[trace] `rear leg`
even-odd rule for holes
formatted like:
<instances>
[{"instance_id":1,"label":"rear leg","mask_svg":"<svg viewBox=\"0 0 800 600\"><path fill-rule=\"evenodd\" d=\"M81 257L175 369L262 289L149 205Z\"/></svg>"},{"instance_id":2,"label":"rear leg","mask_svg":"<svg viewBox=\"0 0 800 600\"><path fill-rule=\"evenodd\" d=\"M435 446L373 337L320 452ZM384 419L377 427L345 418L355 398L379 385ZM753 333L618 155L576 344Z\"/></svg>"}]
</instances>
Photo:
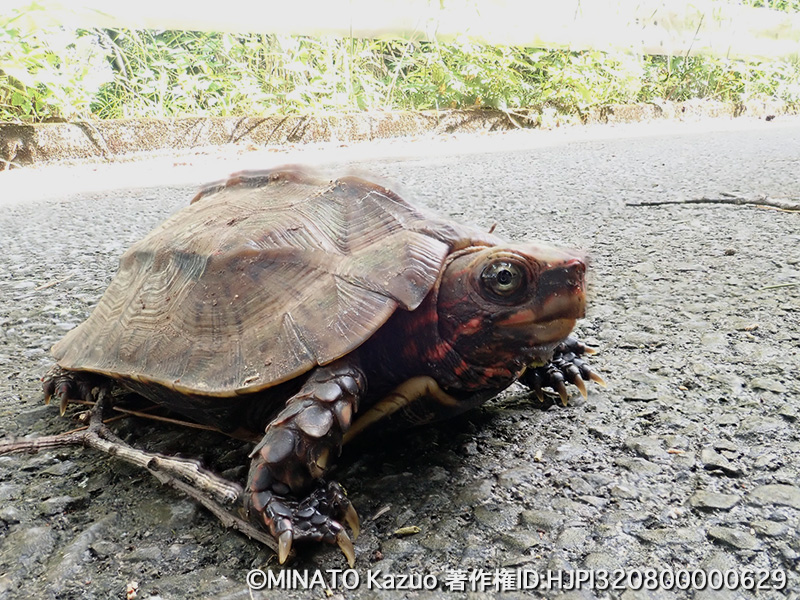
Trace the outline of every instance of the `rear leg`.
<instances>
[{"instance_id":1,"label":"rear leg","mask_svg":"<svg viewBox=\"0 0 800 600\"><path fill-rule=\"evenodd\" d=\"M95 400L98 391L101 387L108 390L112 387L111 380L103 376L81 371L73 371L64 369L56 364L41 378L46 405L50 403L51 398L55 397L59 402L60 413L62 417L70 400L81 400L91 402Z\"/></svg>"}]
</instances>

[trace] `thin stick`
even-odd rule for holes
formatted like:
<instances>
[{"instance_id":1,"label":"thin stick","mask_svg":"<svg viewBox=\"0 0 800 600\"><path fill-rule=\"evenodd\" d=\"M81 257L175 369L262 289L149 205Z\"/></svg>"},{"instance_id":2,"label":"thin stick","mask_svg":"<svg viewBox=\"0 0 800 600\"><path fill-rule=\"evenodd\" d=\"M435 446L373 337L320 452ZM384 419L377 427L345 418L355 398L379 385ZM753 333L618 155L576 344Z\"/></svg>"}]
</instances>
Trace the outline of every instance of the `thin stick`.
<instances>
[{"instance_id":1,"label":"thin stick","mask_svg":"<svg viewBox=\"0 0 800 600\"><path fill-rule=\"evenodd\" d=\"M758 291L772 290L776 289L800 286L800 282L791 282L787 283L772 285L760 288Z\"/></svg>"},{"instance_id":2,"label":"thin stick","mask_svg":"<svg viewBox=\"0 0 800 600\"><path fill-rule=\"evenodd\" d=\"M764 197L753 199L734 197L711 198L703 197L702 198L673 200L667 200L647 202L626 202L626 206L646 207L651 206L686 204L714 204L737 205L750 205L767 206L777 208L791 212L800 211L800 202L788 200L781 200Z\"/></svg>"},{"instance_id":3,"label":"thin stick","mask_svg":"<svg viewBox=\"0 0 800 600\"><path fill-rule=\"evenodd\" d=\"M191 428L213 431L219 433L223 433L217 428L210 426L186 421L150 414L144 412L121 408L113 405L112 409L129 415L175 424Z\"/></svg>"},{"instance_id":4,"label":"thin stick","mask_svg":"<svg viewBox=\"0 0 800 600\"><path fill-rule=\"evenodd\" d=\"M222 502L229 503L236 501L243 490L238 484L224 479L202 468L197 461L169 457L154 453L148 453L132 447L120 439L103 424L101 416L108 392L106 389L100 389L96 406L92 409L90 422L87 429L59 435L45 436L39 438L9 442L0 444L0 455L16 452L37 452L42 450L70 446L81 446L95 448L129 463L150 470L158 470L190 482L194 486L200 490L210 494Z\"/></svg>"},{"instance_id":5,"label":"thin stick","mask_svg":"<svg viewBox=\"0 0 800 600\"><path fill-rule=\"evenodd\" d=\"M277 545L274 539L265 532L255 527L248 522L238 517L207 496L201 493L195 488L190 485L163 472L148 469L160 482L171 487L185 494L206 508L220 520L225 527L232 528L269 547L277 554Z\"/></svg>"},{"instance_id":6,"label":"thin stick","mask_svg":"<svg viewBox=\"0 0 800 600\"><path fill-rule=\"evenodd\" d=\"M202 468L197 461L175 458L142 451L130 446L106 427L102 417L103 408L107 400L108 390L101 389L90 413L89 425L72 431L56 435L0 443L0 455L21 452L34 453L43 450L71 446L83 446L100 450L123 461L146 469L161 482L185 494L203 506L218 518L225 527L235 529L277 552L277 544L271 536L225 508L220 502L228 504L238 500L242 493L241 486ZM128 413L137 414L123 409L126 414L111 418L105 422L128 417ZM139 413L145 417L154 418L144 413Z\"/></svg>"},{"instance_id":7,"label":"thin stick","mask_svg":"<svg viewBox=\"0 0 800 600\"><path fill-rule=\"evenodd\" d=\"M89 426L83 426L78 428L57 434L56 437L65 436L74 433L87 430ZM107 424L113 422L118 421L127 417L127 415L120 415L103 420L103 424Z\"/></svg>"}]
</instances>

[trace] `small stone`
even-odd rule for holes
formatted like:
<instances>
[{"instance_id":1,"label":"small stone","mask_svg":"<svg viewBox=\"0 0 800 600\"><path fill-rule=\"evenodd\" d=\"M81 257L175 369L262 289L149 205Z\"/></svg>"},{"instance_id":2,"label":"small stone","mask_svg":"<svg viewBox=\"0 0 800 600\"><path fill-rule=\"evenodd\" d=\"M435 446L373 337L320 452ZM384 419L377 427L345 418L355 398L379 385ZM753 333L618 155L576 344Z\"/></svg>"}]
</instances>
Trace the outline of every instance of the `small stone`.
<instances>
[{"instance_id":1,"label":"small stone","mask_svg":"<svg viewBox=\"0 0 800 600\"><path fill-rule=\"evenodd\" d=\"M554 511L543 509L538 510L524 510L520 515L520 520L522 524L546 531L554 530L562 524L565 518L562 514Z\"/></svg>"},{"instance_id":2,"label":"small stone","mask_svg":"<svg viewBox=\"0 0 800 600\"><path fill-rule=\"evenodd\" d=\"M800 510L800 488L794 486L782 484L770 484L759 486L748 493L746 498L748 503L759 505L769 504L787 506Z\"/></svg>"},{"instance_id":3,"label":"small stone","mask_svg":"<svg viewBox=\"0 0 800 600\"><path fill-rule=\"evenodd\" d=\"M758 389L775 392L776 393L785 393L787 390L786 386L779 382L767 377L757 377L750 381L750 387L754 389Z\"/></svg>"},{"instance_id":4,"label":"small stone","mask_svg":"<svg viewBox=\"0 0 800 600\"><path fill-rule=\"evenodd\" d=\"M157 546L147 546L141 547L135 549L126 556L122 557L125 561L148 562L156 562L162 560L162 554L161 549Z\"/></svg>"},{"instance_id":5,"label":"small stone","mask_svg":"<svg viewBox=\"0 0 800 600\"><path fill-rule=\"evenodd\" d=\"M610 492L613 497L627 499L633 499L639 497L639 492L631 487L625 484L619 484L612 486Z\"/></svg>"},{"instance_id":6,"label":"small stone","mask_svg":"<svg viewBox=\"0 0 800 600\"><path fill-rule=\"evenodd\" d=\"M68 475L77 470L78 466L74 461L67 460L63 461L60 461L42 470L40 473L60 477Z\"/></svg>"},{"instance_id":7,"label":"small stone","mask_svg":"<svg viewBox=\"0 0 800 600\"><path fill-rule=\"evenodd\" d=\"M737 549L746 550L754 550L761 546L757 539L749 533L726 527L718 526L710 527L707 533L708 537L714 541Z\"/></svg>"},{"instance_id":8,"label":"small stone","mask_svg":"<svg viewBox=\"0 0 800 600\"><path fill-rule=\"evenodd\" d=\"M586 569L599 570L605 570L610 572L621 567L620 566L619 558L613 555L609 552L592 552L585 557L583 565ZM601 547L606 547L606 544L601 544Z\"/></svg>"},{"instance_id":9,"label":"small stone","mask_svg":"<svg viewBox=\"0 0 800 600\"><path fill-rule=\"evenodd\" d=\"M6 535L3 544L4 548L13 548L15 562L21 566L23 573L31 573L46 563L47 558L55 551L56 537L51 527L31 527L29 528L18 528Z\"/></svg>"},{"instance_id":10,"label":"small stone","mask_svg":"<svg viewBox=\"0 0 800 600\"><path fill-rule=\"evenodd\" d=\"M609 439L615 437L617 433L618 429L614 427L598 425L592 425L588 427L588 431L592 434L599 438L604 439Z\"/></svg>"},{"instance_id":11,"label":"small stone","mask_svg":"<svg viewBox=\"0 0 800 600\"><path fill-rule=\"evenodd\" d=\"M0 501L7 501L5 500L20 498L24 493L21 485L16 484L12 483L0 483Z\"/></svg>"},{"instance_id":12,"label":"small stone","mask_svg":"<svg viewBox=\"0 0 800 600\"><path fill-rule=\"evenodd\" d=\"M645 436L629 438L625 440L625 446L632 450L644 458L649 460L658 459L667 459L668 455L661 445L660 441L655 438Z\"/></svg>"},{"instance_id":13,"label":"small stone","mask_svg":"<svg viewBox=\"0 0 800 600\"><path fill-rule=\"evenodd\" d=\"M575 445L566 443L555 446L549 446L545 453L550 457L560 461L569 461L582 455L586 452L585 448Z\"/></svg>"},{"instance_id":14,"label":"small stone","mask_svg":"<svg viewBox=\"0 0 800 600\"><path fill-rule=\"evenodd\" d=\"M568 549L580 549L585 550L587 539L589 535L587 529L579 527L567 527L561 533L556 540L555 545L557 548Z\"/></svg>"},{"instance_id":15,"label":"small stone","mask_svg":"<svg viewBox=\"0 0 800 600\"><path fill-rule=\"evenodd\" d=\"M716 420L717 425L721 427L727 427L737 425L739 424L739 418L735 415L728 414L726 415L720 415Z\"/></svg>"},{"instance_id":16,"label":"small stone","mask_svg":"<svg viewBox=\"0 0 800 600\"><path fill-rule=\"evenodd\" d=\"M620 466L629 470L630 472L641 475L654 475L660 473L663 468L659 465L651 462L642 458L636 458L624 456L620 456L614 460L614 464Z\"/></svg>"},{"instance_id":17,"label":"small stone","mask_svg":"<svg viewBox=\"0 0 800 600\"><path fill-rule=\"evenodd\" d=\"M774 470L780 467L783 463L779 456L773 453L767 453L756 458L753 464L756 469L763 469Z\"/></svg>"},{"instance_id":18,"label":"small stone","mask_svg":"<svg viewBox=\"0 0 800 600\"><path fill-rule=\"evenodd\" d=\"M768 537L773 537L778 538L785 537L789 531L789 527L785 524L767 520L760 520L756 521L753 521L750 525L757 535Z\"/></svg>"},{"instance_id":19,"label":"small stone","mask_svg":"<svg viewBox=\"0 0 800 600\"><path fill-rule=\"evenodd\" d=\"M74 509L87 501L86 497L75 497L66 495L50 498L38 504L42 515L50 516L62 513L69 509Z\"/></svg>"},{"instance_id":20,"label":"small stone","mask_svg":"<svg viewBox=\"0 0 800 600\"><path fill-rule=\"evenodd\" d=\"M507 489L513 490L529 484L536 479L535 471L531 467L521 466L501 472L497 476L497 480L499 485Z\"/></svg>"},{"instance_id":21,"label":"small stone","mask_svg":"<svg viewBox=\"0 0 800 600\"><path fill-rule=\"evenodd\" d=\"M506 547L515 552L524 553L534 547L541 545L542 541L538 533L530 531L515 531L500 535L500 539ZM447 550L451 548L453 544L451 536L447 536L447 543L441 550Z\"/></svg>"},{"instance_id":22,"label":"small stone","mask_svg":"<svg viewBox=\"0 0 800 600\"><path fill-rule=\"evenodd\" d=\"M698 491L689 499L689 503L692 508L703 510L729 510L741 500L739 496L708 491Z\"/></svg>"},{"instance_id":23,"label":"small stone","mask_svg":"<svg viewBox=\"0 0 800 600\"><path fill-rule=\"evenodd\" d=\"M737 454L739 453L739 447L735 444L727 440L716 440L712 445L714 449L721 453L725 452Z\"/></svg>"},{"instance_id":24,"label":"small stone","mask_svg":"<svg viewBox=\"0 0 800 600\"><path fill-rule=\"evenodd\" d=\"M741 470L733 465L728 459L717 452L711 447L706 446L701 452L700 459L705 469L711 471L720 471L729 476L734 477L738 477L742 474Z\"/></svg>"},{"instance_id":25,"label":"small stone","mask_svg":"<svg viewBox=\"0 0 800 600\"><path fill-rule=\"evenodd\" d=\"M733 559L734 554L727 551L716 552L704 560L699 566L704 572L708 573L713 570L723 573L731 571L737 568L737 562ZM693 600L741 600L743 597L738 590L732 589L712 589L710 585L703 589L694 589Z\"/></svg>"},{"instance_id":26,"label":"small stone","mask_svg":"<svg viewBox=\"0 0 800 600\"><path fill-rule=\"evenodd\" d=\"M609 501L607 498L591 495L582 495L577 498L587 504L588 504L597 508L603 508L608 505Z\"/></svg>"},{"instance_id":27,"label":"small stone","mask_svg":"<svg viewBox=\"0 0 800 600\"><path fill-rule=\"evenodd\" d=\"M487 527L501 531L506 531L511 530L518 521L518 510L506 504L498 504L494 505L484 505L475 507L474 514L476 520Z\"/></svg>"},{"instance_id":28,"label":"small stone","mask_svg":"<svg viewBox=\"0 0 800 600\"><path fill-rule=\"evenodd\" d=\"M19 523L22 517L22 513L13 505L9 505L0 509L0 520L1 520L8 524Z\"/></svg>"},{"instance_id":29,"label":"small stone","mask_svg":"<svg viewBox=\"0 0 800 600\"><path fill-rule=\"evenodd\" d=\"M198 506L196 503L187 501L180 501L173 503L170 507L171 515L168 522L168 526L176 530L190 525L196 520L198 512Z\"/></svg>"},{"instance_id":30,"label":"small stone","mask_svg":"<svg viewBox=\"0 0 800 600\"><path fill-rule=\"evenodd\" d=\"M635 533L635 536L644 541L655 544L663 545L687 543L696 543L703 539L702 532L696 528L672 528L650 529Z\"/></svg>"},{"instance_id":31,"label":"small stone","mask_svg":"<svg viewBox=\"0 0 800 600\"><path fill-rule=\"evenodd\" d=\"M791 422L796 422L798 419L798 413L794 406L787 403L778 408L777 413L778 415Z\"/></svg>"},{"instance_id":32,"label":"small stone","mask_svg":"<svg viewBox=\"0 0 800 600\"><path fill-rule=\"evenodd\" d=\"M89 546L90 551L98 558L103 559L116 555L120 551L119 545L107 540L98 540Z\"/></svg>"}]
</instances>

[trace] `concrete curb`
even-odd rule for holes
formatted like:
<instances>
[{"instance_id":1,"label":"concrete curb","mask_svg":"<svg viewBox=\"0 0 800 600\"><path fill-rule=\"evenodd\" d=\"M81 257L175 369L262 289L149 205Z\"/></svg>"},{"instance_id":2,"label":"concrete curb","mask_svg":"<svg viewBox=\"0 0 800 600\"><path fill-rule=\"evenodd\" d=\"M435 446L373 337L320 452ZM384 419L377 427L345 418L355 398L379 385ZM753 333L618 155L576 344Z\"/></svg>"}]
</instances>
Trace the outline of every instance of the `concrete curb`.
<instances>
[{"instance_id":1,"label":"concrete curb","mask_svg":"<svg viewBox=\"0 0 800 600\"><path fill-rule=\"evenodd\" d=\"M592 109L581 117L560 115L555 110L506 112L491 110L473 110L372 112L305 116L181 118L167 119L139 119L32 124L0 124L0 169L62 162L131 160L141 153L188 150L234 144L265 146L332 141L353 142L431 134L472 133L534 127L550 128L568 124L622 123L670 119L683 121L744 116L767 118L794 112L782 101L739 104L694 100L685 102L614 105Z\"/></svg>"}]
</instances>

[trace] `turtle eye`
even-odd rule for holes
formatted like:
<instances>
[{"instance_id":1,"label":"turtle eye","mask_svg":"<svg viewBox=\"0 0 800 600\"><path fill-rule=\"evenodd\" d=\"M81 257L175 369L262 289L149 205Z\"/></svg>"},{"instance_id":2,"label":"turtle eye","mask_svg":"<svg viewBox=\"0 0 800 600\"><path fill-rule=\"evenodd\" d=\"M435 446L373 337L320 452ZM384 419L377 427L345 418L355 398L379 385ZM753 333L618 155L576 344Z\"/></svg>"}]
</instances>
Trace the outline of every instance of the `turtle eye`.
<instances>
[{"instance_id":1,"label":"turtle eye","mask_svg":"<svg viewBox=\"0 0 800 600\"><path fill-rule=\"evenodd\" d=\"M511 262L503 260L491 263L485 268L481 274L481 280L483 287L495 295L502 297L508 297L512 295L521 288L525 281L524 272L519 266Z\"/></svg>"}]
</instances>

